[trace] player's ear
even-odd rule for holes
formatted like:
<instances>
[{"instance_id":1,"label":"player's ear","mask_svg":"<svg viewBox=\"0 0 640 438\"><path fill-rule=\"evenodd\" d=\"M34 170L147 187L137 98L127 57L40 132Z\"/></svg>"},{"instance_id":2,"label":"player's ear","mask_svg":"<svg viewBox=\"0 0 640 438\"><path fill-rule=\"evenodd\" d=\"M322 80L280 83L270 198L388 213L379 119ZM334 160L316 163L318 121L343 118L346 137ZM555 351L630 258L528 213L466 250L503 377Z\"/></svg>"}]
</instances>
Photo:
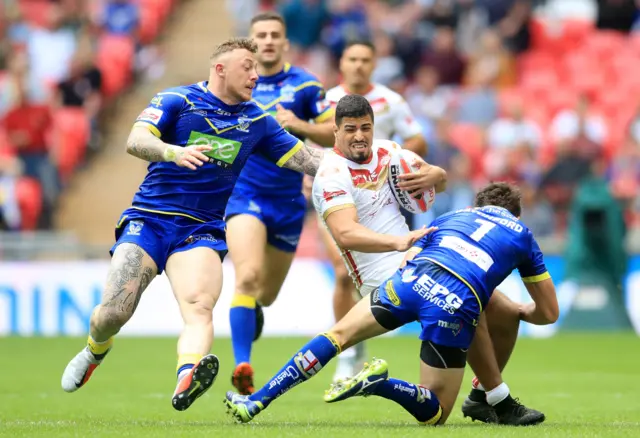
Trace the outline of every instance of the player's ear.
<instances>
[{"instance_id":1,"label":"player's ear","mask_svg":"<svg viewBox=\"0 0 640 438\"><path fill-rule=\"evenodd\" d=\"M214 64L214 68L216 75L220 77L224 77L226 75L226 71L225 66L224 64L217 62L219 63Z\"/></svg>"}]
</instances>

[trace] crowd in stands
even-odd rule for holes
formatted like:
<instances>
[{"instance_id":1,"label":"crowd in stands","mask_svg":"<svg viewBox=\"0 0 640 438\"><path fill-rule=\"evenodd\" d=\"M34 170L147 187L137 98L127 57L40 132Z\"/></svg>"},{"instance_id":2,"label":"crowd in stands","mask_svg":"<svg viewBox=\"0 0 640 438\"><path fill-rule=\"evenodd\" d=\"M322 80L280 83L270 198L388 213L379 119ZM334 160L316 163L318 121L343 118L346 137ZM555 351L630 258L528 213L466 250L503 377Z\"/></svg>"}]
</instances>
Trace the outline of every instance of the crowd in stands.
<instances>
[{"instance_id":1,"label":"crowd in stands","mask_svg":"<svg viewBox=\"0 0 640 438\"><path fill-rule=\"evenodd\" d=\"M238 16L238 32L247 32L247 17L261 8L278 10L285 18L292 47L291 60L306 66L330 87L338 83L337 60L347 39L370 38L377 47L378 63L372 79L403 94L423 127L430 148L426 159L449 170L449 189L439 197L432 211L415 219L414 225L424 224L443 211L471 205L475 188L487 180L508 180L519 183L523 192L523 219L538 236L561 235L566 231L567 213L576 184L590 174L606 178L612 194L626 206L629 226L638 225L640 210L640 75L636 74L640 65L639 0L327 0L229 1Z\"/></svg>"},{"instance_id":2,"label":"crowd in stands","mask_svg":"<svg viewBox=\"0 0 640 438\"><path fill-rule=\"evenodd\" d=\"M0 231L49 229L53 226L52 219L61 192L68 184L73 174L100 146L100 119L106 108L138 77L146 73L148 54L153 41L174 5L175 0L0 0Z\"/></svg>"}]
</instances>

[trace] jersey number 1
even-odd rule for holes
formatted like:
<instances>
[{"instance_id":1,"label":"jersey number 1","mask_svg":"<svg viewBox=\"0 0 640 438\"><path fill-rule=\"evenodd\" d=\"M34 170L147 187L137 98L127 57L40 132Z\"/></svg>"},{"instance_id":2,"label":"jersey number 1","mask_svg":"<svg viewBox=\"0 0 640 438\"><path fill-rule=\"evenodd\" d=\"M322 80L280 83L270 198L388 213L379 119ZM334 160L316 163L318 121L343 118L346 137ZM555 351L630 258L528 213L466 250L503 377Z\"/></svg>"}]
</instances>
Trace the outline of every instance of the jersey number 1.
<instances>
[{"instance_id":1,"label":"jersey number 1","mask_svg":"<svg viewBox=\"0 0 640 438\"><path fill-rule=\"evenodd\" d=\"M478 242L492 229L497 225L492 222L481 219L475 219L475 222L480 224L480 227L470 235L471 238L477 242Z\"/></svg>"}]
</instances>

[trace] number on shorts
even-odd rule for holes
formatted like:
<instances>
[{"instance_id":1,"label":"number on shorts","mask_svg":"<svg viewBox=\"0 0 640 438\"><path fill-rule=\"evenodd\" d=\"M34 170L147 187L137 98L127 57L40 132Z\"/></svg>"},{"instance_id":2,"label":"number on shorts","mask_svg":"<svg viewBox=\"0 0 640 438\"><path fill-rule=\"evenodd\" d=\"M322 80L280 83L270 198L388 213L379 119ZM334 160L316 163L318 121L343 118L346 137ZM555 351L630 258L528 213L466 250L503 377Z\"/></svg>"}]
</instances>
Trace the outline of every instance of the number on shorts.
<instances>
[{"instance_id":1,"label":"number on shorts","mask_svg":"<svg viewBox=\"0 0 640 438\"><path fill-rule=\"evenodd\" d=\"M492 229L497 225L492 222L481 219L475 219L475 222L480 224L480 227L470 235L471 238L477 242L478 242Z\"/></svg>"}]
</instances>

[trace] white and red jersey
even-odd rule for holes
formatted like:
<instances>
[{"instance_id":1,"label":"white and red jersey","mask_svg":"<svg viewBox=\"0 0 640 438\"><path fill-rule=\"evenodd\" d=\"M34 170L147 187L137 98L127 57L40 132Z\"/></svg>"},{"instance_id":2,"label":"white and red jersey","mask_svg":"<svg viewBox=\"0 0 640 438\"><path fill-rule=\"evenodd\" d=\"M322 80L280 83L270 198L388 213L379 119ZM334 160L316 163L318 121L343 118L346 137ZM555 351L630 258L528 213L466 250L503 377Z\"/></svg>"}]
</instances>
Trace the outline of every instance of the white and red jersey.
<instances>
[{"instance_id":1,"label":"white and red jersey","mask_svg":"<svg viewBox=\"0 0 640 438\"><path fill-rule=\"evenodd\" d=\"M402 96L383 85L377 84L372 84L369 90L364 96L369 102L372 107L374 114L374 139L391 139L396 135L405 140L414 136L422 133L422 129L419 123L415 120L411 111L408 105ZM326 92L326 99L334 108L340 99L349 93L344 85L339 85Z\"/></svg>"},{"instance_id":2,"label":"white and red jersey","mask_svg":"<svg viewBox=\"0 0 640 438\"><path fill-rule=\"evenodd\" d=\"M393 152L401 149L397 143L387 140L373 140L372 155L367 163L358 163L348 160L336 150L326 152L314 180L312 192L313 203L325 226L327 217L335 211L351 207L356 207L359 224L377 233L395 235L406 235L410 231L387 182L390 156ZM340 249L343 259L355 284L363 296L378 286L398 269L404 257L404 253L394 251L382 253L365 253Z\"/></svg>"}]
</instances>

